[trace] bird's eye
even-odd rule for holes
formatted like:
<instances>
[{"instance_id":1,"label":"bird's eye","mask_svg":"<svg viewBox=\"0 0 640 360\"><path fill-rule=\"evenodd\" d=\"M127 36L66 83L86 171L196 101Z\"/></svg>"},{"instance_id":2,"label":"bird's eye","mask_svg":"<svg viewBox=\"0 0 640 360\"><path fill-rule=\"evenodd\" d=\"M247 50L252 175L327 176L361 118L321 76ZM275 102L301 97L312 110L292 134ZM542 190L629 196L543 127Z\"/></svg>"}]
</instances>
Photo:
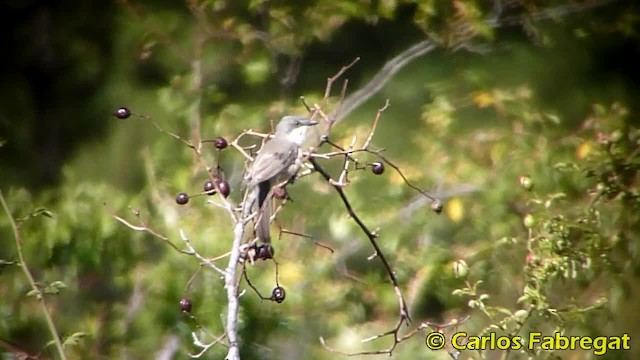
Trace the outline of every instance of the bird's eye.
<instances>
[{"instance_id":1,"label":"bird's eye","mask_svg":"<svg viewBox=\"0 0 640 360\"><path fill-rule=\"evenodd\" d=\"M299 121L297 120L295 120L294 123L294 125L299 125Z\"/></svg>"}]
</instances>

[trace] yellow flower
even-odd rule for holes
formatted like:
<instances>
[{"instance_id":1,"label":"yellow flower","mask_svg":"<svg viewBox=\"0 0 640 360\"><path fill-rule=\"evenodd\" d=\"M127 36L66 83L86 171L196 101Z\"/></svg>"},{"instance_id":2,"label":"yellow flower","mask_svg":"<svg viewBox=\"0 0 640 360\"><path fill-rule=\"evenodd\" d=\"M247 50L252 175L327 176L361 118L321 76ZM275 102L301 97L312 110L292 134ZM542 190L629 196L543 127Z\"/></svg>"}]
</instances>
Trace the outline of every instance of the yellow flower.
<instances>
[{"instance_id":1,"label":"yellow flower","mask_svg":"<svg viewBox=\"0 0 640 360\"><path fill-rule=\"evenodd\" d=\"M449 201L445 208L447 215L453 222L457 223L461 221L464 216L464 208L462 202L459 198L454 198Z\"/></svg>"},{"instance_id":2,"label":"yellow flower","mask_svg":"<svg viewBox=\"0 0 640 360\"><path fill-rule=\"evenodd\" d=\"M477 106L481 108L485 108L489 106L494 104L495 101L491 93L483 91L481 92L477 92L473 97L473 101Z\"/></svg>"},{"instance_id":3,"label":"yellow flower","mask_svg":"<svg viewBox=\"0 0 640 360\"><path fill-rule=\"evenodd\" d=\"M586 142L584 143L583 143L577 148L576 153L576 157L579 159L583 159L588 156L588 155L591 151L592 148L590 143Z\"/></svg>"}]
</instances>

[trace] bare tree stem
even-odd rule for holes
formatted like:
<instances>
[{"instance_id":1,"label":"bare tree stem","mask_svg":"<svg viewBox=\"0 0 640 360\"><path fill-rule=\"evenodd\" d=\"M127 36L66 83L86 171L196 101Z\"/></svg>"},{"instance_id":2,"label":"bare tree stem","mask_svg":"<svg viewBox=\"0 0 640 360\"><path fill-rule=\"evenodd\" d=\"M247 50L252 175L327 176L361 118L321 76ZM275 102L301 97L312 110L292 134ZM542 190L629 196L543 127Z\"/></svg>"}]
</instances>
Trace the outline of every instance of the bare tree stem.
<instances>
[{"instance_id":1,"label":"bare tree stem","mask_svg":"<svg viewBox=\"0 0 640 360\"><path fill-rule=\"evenodd\" d=\"M227 294L228 305L226 323L226 332L229 345L229 349L225 360L240 360L239 348L238 329L237 330L239 303L238 288L239 286L237 269L240 257L240 249L247 221L250 217L251 207L245 205L243 211L241 218L236 221L234 229L234 238L227 268L225 272L225 286Z\"/></svg>"}]
</instances>

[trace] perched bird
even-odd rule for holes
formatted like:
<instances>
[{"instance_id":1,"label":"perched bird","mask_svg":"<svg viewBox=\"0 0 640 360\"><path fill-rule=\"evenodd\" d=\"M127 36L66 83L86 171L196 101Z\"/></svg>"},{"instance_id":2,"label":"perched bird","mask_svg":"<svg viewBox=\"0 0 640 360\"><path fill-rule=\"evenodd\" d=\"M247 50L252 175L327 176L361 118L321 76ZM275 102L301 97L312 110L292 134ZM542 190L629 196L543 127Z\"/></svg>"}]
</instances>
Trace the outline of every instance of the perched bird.
<instances>
[{"instance_id":1,"label":"perched bird","mask_svg":"<svg viewBox=\"0 0 640 360\"><path fill-rule=\"evenodd\" d=\"M257 199L258 207L258 221L256 232L259 240L266 244L270 242L269 224L271 215L270 194L272 186L290 179L295 176L302 164L302 145L306 139L308 126L317 125L316 121L300 116L284 116L276 126L274 137L267 141L260 150L245 177L248 188L253 189L253 195L249 197L250 207Z\"/></svg>"}]
</instances>

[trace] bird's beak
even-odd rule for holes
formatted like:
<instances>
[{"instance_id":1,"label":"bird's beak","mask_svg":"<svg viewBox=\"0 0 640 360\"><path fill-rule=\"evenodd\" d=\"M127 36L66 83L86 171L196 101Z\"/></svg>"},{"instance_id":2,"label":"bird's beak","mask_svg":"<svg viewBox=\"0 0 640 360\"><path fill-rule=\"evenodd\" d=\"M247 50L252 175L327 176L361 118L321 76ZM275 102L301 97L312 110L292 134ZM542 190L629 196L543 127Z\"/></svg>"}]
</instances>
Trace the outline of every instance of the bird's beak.
<instances>
[{"instance_id":1,"label":"bird's beak","mask_svg":"<svg viewBox=\"0 0 640 360\"><path fill-rule=\"evenodd\" d=\"M300 120L299 123L300 125L307 126L312 126L318 124L318 122L314 120L306 119L304 120Z\"/></svg>"}]
</instances>

